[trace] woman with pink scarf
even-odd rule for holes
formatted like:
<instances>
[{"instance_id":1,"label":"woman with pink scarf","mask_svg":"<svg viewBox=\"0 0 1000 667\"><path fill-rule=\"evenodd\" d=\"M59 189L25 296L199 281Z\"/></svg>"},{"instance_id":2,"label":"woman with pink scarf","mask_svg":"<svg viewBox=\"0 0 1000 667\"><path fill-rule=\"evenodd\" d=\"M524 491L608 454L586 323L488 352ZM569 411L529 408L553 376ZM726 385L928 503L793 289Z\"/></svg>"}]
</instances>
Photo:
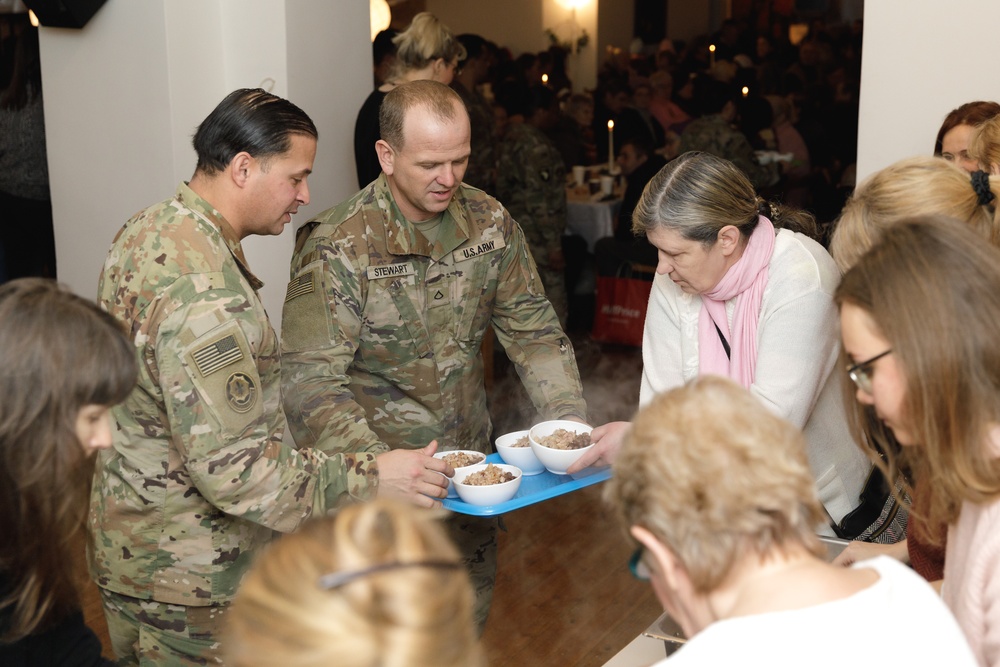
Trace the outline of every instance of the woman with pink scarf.
<instances>
[{"instance_id":1,"label":"woman with pink scarf","mask_svg":"<svg viewBox=\"0 0 1000 667\"><path fill-rule=\"evenodd\" d=\"M658 266L645 321L640 405L646 405L656 394L682 385L700 374L727 376L746 388L776 414L804 430L808 444L807 455L822 504L833 521L839 521L856 507L871 465L852 439L846 420L838 374L832 372L839 355L837 311L832 296L839 280L839 271L826 250L811 238L816 226L809 213L771 205L757 196L747 177L729 161L704 153L688 152L667 165L648 184L633 216L634 231L642 231L658 251ZM630 424L615 422L594 429L595 446L576 467L612 461ZM816 527L831 536L832 529Z\"/></svg>"}]
</instances>

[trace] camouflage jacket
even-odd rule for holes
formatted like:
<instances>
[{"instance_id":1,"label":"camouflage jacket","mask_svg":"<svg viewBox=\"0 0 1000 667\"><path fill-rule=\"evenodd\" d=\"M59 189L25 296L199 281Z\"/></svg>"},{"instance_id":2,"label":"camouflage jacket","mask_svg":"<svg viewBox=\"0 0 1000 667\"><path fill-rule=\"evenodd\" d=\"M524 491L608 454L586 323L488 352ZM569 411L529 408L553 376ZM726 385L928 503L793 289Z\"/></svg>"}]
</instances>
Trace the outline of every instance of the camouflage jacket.
<instances>
[{"instance_id":1,"label":"camouflage jacket","mask_svg":"<svg viewBox=\"0 0 1000 667\"><path fill-rule=\"evenodd\" d=\"M465 104L470 117L471 135L471 153L467 170L464 177L464 182L490 193L494 193L497 174L497 144L495 132L495 117L489 103L475 90L470 90L456 80L452 85Z\"/></svg>"},{"instance_id":2,"label":"camouflage jacket","mask_svg":"<svg viewBox=\"0 0 1000 667\"><path fill-rule=\"evenodd\" d=\"M256 291L262 283L250 272L234 231L218 212L182 183L173 199L155 205L134 216L118 234L109 253L99 283L99 303L126 327L135 343L140 364L138 388L113 413L118 426L113 448L101 453L95 474L91 518L94 552L90 571L101 587L129 596L197 607L231 600L256 549L272 537L273 531L291 531L313 512L324 513L351 498L367 498L377 489L377 470L372 455L330 457L315 450L297 450L283 442L287 426L280 407L280 374L277 339Z\"/></svg>"},{"instance_id":3,"label":"camouflage jacket","mask_svg":"<svg viewBox=\"0 0 1000 667\"><path fill-rule=\"evenodd\" d=\"M546 297L519 227L498 202L478 189L461 185L445 214L434 246L400 214L383 175L351 199L323 213L299 230L282 324L282 369L284 405L295 437L301 443L333 443L350 451L383 451L387 448L418 448L437 438L441 448L489 451L489 424L480 345L491 324L515 366L536 408L548 418L572 415L587 417L573 349Z\"/></svg>"},{"instance_id":4,"label":"camouflage jacket","mask_svg":"<svg viewBox=\"0 0 1000 667\"><path fill-rule=\"evenodd\" d=\"M540 130L526 123L511 125L502 143L497 182L497 197L508 209L511 215L523 229L535 260L540 265L547 265L550 252L561 249L562 237L565 232L567 211L565 166L556 145Z\"/></svg>"},{"instance_id":5,"label":"camouflage jacket","mask_svg":"<svg viewBox=\"0 0 1000 667\"><path fill-rule=\"evenodd\" d=\"M778 180L780 175L776 164L761 165L758 161L751 145L744 134L731 126L721 115L713 114L693 121L685 128L680 138L679 152L698 151L706 152L730 161L744 172L755 188L759 188L774 185Z\"/></svg>"}]
</instances>

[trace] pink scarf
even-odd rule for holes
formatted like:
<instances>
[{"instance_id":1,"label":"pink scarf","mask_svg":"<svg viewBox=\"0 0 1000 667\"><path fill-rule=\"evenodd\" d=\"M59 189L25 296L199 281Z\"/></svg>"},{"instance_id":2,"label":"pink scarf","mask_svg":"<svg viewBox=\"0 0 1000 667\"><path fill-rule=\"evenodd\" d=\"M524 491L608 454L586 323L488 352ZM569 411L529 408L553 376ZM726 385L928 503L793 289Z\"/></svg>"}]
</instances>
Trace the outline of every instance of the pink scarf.
<instances>
[{"instance_id":1,"label":"pink scarf","mask_svg":"<svg viewBox=\"0 0 1000 667\"><path fill-rule=\"evenodd\" d=\"M757 225L750 237L742 255L712 290L701 295L702 301L699 323L699 373L730 377L748 389L754 381L757 355L757 331L763 294L768 280L768 267L775 246L775 232L771 221L763 216L759 216ZM726 301L736 297L732 334L730 331L726 311ZM727 355L716 329L716 325L730 343L731 360Z\"/></svg>"}]
</instances>

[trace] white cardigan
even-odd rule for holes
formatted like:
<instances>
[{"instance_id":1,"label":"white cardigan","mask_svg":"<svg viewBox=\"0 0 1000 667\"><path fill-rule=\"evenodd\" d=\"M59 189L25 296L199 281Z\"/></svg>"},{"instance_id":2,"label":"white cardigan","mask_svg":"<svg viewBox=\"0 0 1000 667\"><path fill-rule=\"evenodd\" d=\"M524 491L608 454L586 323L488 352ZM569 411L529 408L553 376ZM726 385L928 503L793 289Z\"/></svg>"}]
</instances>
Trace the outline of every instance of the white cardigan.
<instances>
[{"instance_id":1,"label":"white cardigan","mask_svg":"<svg viewBox=\"0 0 1000 667\"><path fill-rule=\"evenodd\" d=\"M757 334L758 354L755 381L749 390L774 412L805 431L808 460L816 481L820 500L836 522L858 505L860 493L872 464L851 438L844 409L839 374L832 372L839 356L839 319L832 297L840 275L830 255L817 243L801 234L779 229L763 296ZM649 402L655 394L676 387L696 377L699 370L698 331L701 297L683 292L665 275L656 275L647 310L643 340L643 374L640 393L640 406ZM731 324L736 299L725 303Z\"/></svg>"}]
</instances>

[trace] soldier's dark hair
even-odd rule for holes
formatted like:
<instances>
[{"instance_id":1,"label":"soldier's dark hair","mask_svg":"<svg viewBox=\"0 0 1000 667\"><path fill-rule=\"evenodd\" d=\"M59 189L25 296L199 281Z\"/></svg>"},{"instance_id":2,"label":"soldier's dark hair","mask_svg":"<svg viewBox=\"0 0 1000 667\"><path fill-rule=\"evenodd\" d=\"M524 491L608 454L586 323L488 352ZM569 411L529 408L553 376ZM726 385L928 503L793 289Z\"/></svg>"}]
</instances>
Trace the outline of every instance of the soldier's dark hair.
<instances>
[{"instance_id":1,"label":"soldier's dark hair","mask_svg":"<svg viewBox=\"0 0 1000 667\"><path fill-rule=\"evenodd\" d=\"M479 35L470 33L465 33L457 36L458 41L465 48L467 61L483 57L488 57L490 54L489 42Z\"/></svg>"},{"instance_id":2,"label":"soldier's dark hair","mask_svg":"<svg viewBox=\"0 0 1000 667\"><path fill-rule=\"evenodd\" d=\"M41 631L79 609L75 568L68 566L79 560L73 546L77 546L87 515L93 466L75 432L79 410L88 405L112 406L124 400L135 385L137 373L136 350L115 320L94 304L43 278L24 278L0 285L0 430L0 566L0 578L6 583L0 597L0 617L7 619L0 631L0 642L7 643Z\"/></svg>"},{"instance_id":3,"label":"soldier's dark hair","mask_svg":"<svg viewBox=\"0 0 1000 667\"><path fill-rule=\"evenodd\" d=\"M304 135L317 138L318 132L313 122L305 112L291 102L259 89L239 89L227 95L199 126L193 138L193 145L198 156L197 171L209 175L225 170L237 153L246 152L266 164L268 159L286 153L291 147L291 135Z\"/></svg>"},{"instance_id":4,"label":"soldier's dark hair","mask_svg":"<svg viewBox=\"0 0 1000 667\"><path fill-rule=\"evenodd\" d=\"M383 100L379 113L380 135L396 151L402 150L404 143L403 126L406 114L412 108L422 106L430 110L433 115L442 120L454 120L459 113L467 115L465 104L455 91L446 85L430 80L418 80L398 86L389 92Z\"/></svg>"}]
</instances>

